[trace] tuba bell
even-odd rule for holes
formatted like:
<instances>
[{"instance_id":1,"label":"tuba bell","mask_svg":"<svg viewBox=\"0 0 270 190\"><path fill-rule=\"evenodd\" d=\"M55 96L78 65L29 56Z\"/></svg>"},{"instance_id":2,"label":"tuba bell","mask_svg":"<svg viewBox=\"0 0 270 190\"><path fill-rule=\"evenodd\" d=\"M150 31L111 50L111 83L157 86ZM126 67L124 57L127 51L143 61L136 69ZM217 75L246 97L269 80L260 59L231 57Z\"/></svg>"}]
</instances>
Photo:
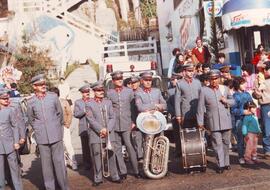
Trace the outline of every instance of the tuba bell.
<instances>
[{"instance_id":1,"label":"tuba bell","mask_svg":"<svg viewBox=\"0 0 270 190\"><path fill-rule=\"evenodd\" d=\"M146 176L153 179L159 179L163 177L167 174L168 168L169 146L169 142L168 138L163 135L162 131L166 130L166 118L161 112L155 111L154 113L146 112L140 113L137 118L136 122L137 126L142 132L146 134L145 141L145 150L143 164L143 169Z\"/></svg>"}]
</instances>

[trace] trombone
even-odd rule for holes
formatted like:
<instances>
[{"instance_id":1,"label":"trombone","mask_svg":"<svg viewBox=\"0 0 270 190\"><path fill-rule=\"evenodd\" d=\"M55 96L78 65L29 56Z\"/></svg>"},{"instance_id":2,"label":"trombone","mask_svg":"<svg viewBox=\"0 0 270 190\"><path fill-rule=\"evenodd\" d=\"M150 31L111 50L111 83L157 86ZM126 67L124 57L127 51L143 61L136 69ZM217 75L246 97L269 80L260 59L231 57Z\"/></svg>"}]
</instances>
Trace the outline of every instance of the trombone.
<instances>
[{"instance_id":1,"label":"trombone","mask_svg":"<svg viewBox=\"0 0 270 190\"><path fill-rule=\"evenodd\" d=\"M105 141L105 145L103 142L101 137L100 136L100 141L101 157L102 173L105 178L109 177L110 175L109 167L110 169L109 160L109 151L112 151L113 149L110 139L109 133L108 131ZM105 128L108 129L107 124L107 108L106 106L101 109L102 114L103 122Z\"/></svg>"}]
</instances>

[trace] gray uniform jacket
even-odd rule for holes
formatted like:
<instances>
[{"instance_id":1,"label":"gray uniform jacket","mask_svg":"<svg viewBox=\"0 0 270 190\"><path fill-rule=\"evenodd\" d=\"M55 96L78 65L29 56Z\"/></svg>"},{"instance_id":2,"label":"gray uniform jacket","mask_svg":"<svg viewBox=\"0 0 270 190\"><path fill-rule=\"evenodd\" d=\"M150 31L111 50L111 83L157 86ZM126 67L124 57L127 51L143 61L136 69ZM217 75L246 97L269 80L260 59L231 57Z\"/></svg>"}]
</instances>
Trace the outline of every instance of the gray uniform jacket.
<instances>
[{"instance_id":1,"label":"gray uniform jacket","mask_svg":"<svg viewBox=\"0 0 270 190\"><path fill-rule=\"evenodd\" d=\"M173 116L175 116L175 93L176 89L175 88L172 88L168 89L168 93L167 106L168 111L167 109L167 111Z\"/></svg>"},{"instance_id":2,"label":"gray uniform jacket","mask_svg":"<svg viewBox=\"0 0 270 190\"><path fill-rule=\"evenodd\" d=\"M79 99L75 101L74 109L74 113L73 114L75 118L79 119L79 135L80 135L84 132L86 131L87 133L88 129L88 126L85 115L86 115L85 108L85 106L86 102L85 102L81 99Z\"/></svg>"},{"instance_id":3,"label":"gray uniform jacket","mask_svg":"<svg viewBox=\"0 0 270 190\"><path fill-rule=\"evenodd\" d=\"M19 142L19 128L21 127L20 125L18 113L16 113L15 108L10 106L8 107L7 107L0 109L0 119L1 117L0 124L0 154L8 154L14 151L14 144Z\"/></svg>"},{"instance_id":4,"label":"gray uniform jacket","mask_svg":"<svg viewBox=\"0 0 270 190\"><path fill-rule=\"evenodd\" d=\"M112 89L108 90L107 94L108 100L109 98L112 102L114 112L116 116L116 126L115 131L126 131L131 130L131 122L132 124L131 115L131 105L132 101L134 98L134 93L132 89L125 87L122 89L119 94L115 89Z\"/></svg>"},{"instance_id":5,"label":"gray uniform jacket","mask_svg":"<svg viewBox=\"0 0 270 190\"><path fill-rule=\"evenodd\" d=\"M47 92L46 96L44 98L40 99L35 95L28 100L27 107L27 113L29 120L30 125L32 126L34 130L37 143L38 144L51 144L62 140L63 138L63 129L62 125L64 124L62 107L61 106L60 102L56 94L51 92Z\"/></svg>"},{"instance_id":6,"label":"gray uniform jacket","mask_svg":"<svg viewBox=\"0 0 270 190\"><path fill-rule=\"evenodd\" d=\"M197 114L197 119L198 125L204 125L204 114L207 114L205 115L206 123L206 128L208 128L212 131L220 131L230 129L232 128L232 125L230 111L229 107L233 106L235 102L230 92L228 87L221 85L220 84L219 89L215 90L209 87L202 87L202 88L199 100ZM227 99L227 104L223 104L220 100L222 95L223 96Z\"/></svg>"},{"instance_id":7,"label":"gray uniform jacket","mask_svg":"<svg viewBox=\"0 0 270 190\"><path fill-rule=\"evenodd\" d=\"M143 90L141 90L135 94L135 99L137 107L139 112L142 112L154 110L156 109L155 105L157 104L161 104L162 105L162 109L165 110L167 109L167 105L166 102L163 97L160 90L156 88L152 88L150 92L148 93Z\"/></svg>"},{"instance_id":8,"label":"gray uniform jacket","mask_svg":"<svg viewBox=\"0 0 270 190\"><path fill-rule=\"evenodd\" d=\"M176 85L175 100L175 111L176 117L184 117L185 119L189 119L196 118L197 107L198 105L198 101L201 89L201 82L193 77L193 79L191 83L187 83L186 79L182 79L178 81Z\"/></svg>"},{"instance_id":9,"label":"gray uniform jacket","mask_svg":"<svg viewBox=\"0 0 270 190\"><path fill-rule=\"evenodd\" d=\"M103 128L107 128L108 132L109 130L110 142L115 141L114 128L115 130L115 114L112 106L112 102L111 101L107 99L103 99L102 102L99 103L94 100L92 100L86 103L86 118L90 125L89 126L89 136L90 144L101 143L99 134L101 129ZM104 118L104 112L105 114L106 112L105 116ZM105 112L104 111L105 109L107 111ZM107 125L107 126L104 125L108 124ZM106 123L105 121L106 118ZM104 138L103 141L104 143Z\"/></svg>"},{"instance_id":10,"label":"gray uniform jacket","mask_svg":"<svg viewBox=\"0 0 270 190\"><path fill-rule=\"evenodd\" d=\"M17 97L15 98L11 98L11 106L13 106L15 108L16 112L18 115L19 129L19 138L22 139L22 138L25 139L26 137L26 127L25 114L24 114L21 106L21 102L22 98L21 97Z\"/></svg>"}]
</instances>

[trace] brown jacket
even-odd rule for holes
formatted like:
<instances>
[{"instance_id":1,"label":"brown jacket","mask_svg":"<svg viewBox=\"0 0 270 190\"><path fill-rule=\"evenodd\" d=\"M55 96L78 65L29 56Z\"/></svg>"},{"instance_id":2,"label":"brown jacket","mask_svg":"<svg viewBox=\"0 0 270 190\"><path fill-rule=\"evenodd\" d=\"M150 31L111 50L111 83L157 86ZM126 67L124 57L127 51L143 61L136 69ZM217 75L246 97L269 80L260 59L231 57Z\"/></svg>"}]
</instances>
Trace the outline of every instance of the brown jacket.
<instances>
[{"instance_id":1,"label":"brown jacket","mask_svg":"<svg viewBox=\"0 0 270 190\"><path fill-rule=\"evenodd\" d=\"M70 128L70 127L72 120L72 112L71 107L66 99L64 99L60 98L60 102L63 110L64 124L64 125L66 128Z\"/></svg>"},{"instance_id":2,"label":"brown jacket","mask_svg":"<svg viewBox=\"0 0 270 190\"><path fill-rule=\"evenodd\" d=\"M257 99L258 99L260 105L270 104L270 78L268 79L264 80L266 81L261 82L261 84L258 83L258 79L255 83L255 90L253 94L253 97Z\"/></svg>"}]
</instances>

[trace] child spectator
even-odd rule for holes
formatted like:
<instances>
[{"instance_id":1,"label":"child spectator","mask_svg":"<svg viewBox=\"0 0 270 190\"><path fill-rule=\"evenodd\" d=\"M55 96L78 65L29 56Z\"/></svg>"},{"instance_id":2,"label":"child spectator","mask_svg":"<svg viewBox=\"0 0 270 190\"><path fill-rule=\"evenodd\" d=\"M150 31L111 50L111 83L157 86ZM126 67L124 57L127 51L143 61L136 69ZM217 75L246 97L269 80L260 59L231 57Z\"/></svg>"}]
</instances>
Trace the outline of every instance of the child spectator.
<instances>
[{"instance_id":1,"label":"child spectator","mask_svg":"<svg viewBox=\"0 0 270 190\"><path fill-rule=\"evenodd\" d=\"M246 144L245 153L244 158L245 156L245 161L247 164L251 164L258 163L257 155L257 151L258 137L259 133L261 133L261 130L259 126L258 119L255 114L256 114L256 104L252 101L245 103L244 108L246 110L251 113L249 114L251 115L245 115L243 121L242 129L242 133L245 137L244 139Z\"/></svg>"},{"instance_id":2,"label":"child spectator","mask_svg":"<svg viewBox=\"0 0 270 190\"><path fill-rule=\"evenodd\" d=\"M244 164L245 163L244 156L244 142L242 132L242 124L244 116L250 114L247 110L244 110L244 107L245 103L252 101L252 97L251 96L246 90L246 82L244 78L240 77L236 77L233 81L233 86L235 91L233 95L235 102L234 106L231 109L232 117L234 120L233 125L233 129L232 131L237 141L237 149L239 158L239 162L240 164Z\"/></svg>"}]
</instances>

